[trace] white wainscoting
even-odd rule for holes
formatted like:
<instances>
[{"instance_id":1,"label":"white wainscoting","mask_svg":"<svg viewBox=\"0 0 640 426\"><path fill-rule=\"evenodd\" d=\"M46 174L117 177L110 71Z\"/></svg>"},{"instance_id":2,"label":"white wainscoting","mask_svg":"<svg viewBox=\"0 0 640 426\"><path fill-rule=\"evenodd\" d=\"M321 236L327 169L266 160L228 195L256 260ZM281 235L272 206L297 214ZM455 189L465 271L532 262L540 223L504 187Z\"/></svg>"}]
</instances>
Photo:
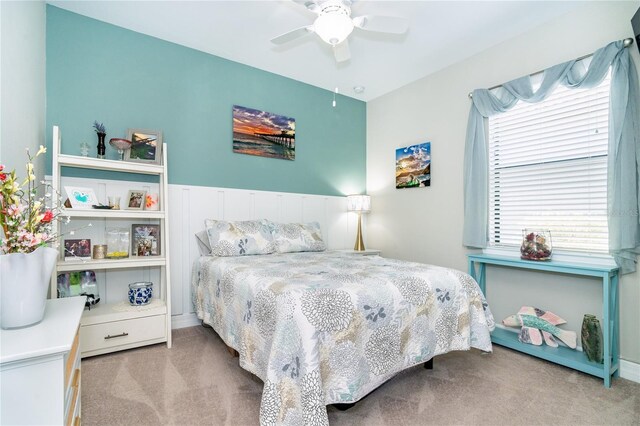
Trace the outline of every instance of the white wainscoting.
<instances>
[{"instance_id":1,"label":"white wainscoting","mask_svg":"<svg viewBox=\"0 0 640 426\"><path fill-rule=\"evenodd\" d=\"M324 238L329 249L342 249L351 247L354 243L357 223L357 215L347 213L346 197L287 193L181 185L169 185L170 250L171 270L173 329L199 324L193 310L190 284L192 265L200 255L194 234L204 229L204 219L229 220L250 220L263 218L281 223L316 221L320 223Z\"/></svg>"}]
</instances>

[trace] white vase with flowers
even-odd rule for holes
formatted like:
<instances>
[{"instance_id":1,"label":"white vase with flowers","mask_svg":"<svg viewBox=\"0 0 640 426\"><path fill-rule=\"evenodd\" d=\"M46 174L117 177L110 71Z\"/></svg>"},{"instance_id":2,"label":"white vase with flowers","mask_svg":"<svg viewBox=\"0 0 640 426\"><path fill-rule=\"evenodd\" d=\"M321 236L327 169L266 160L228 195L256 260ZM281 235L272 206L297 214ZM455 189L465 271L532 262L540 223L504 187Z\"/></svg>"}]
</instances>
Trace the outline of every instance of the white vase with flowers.
<instances>
[{"instance_id":1,"label":"white vase with flowers","mask_svg":"<svg viewBox=\"0 0 640 426\"><path fill-rule=\"evenodd\" d=\"M49 282L58 254L57 250L49 246L56 243L59 236L52 233L52 221L63 219L51 193L51 186L44 181L37 183L34 169L33 160L46 152L46 148L42 145L34 157L27 151L26 177L21 183L14 170L10 173L5 173L4 166L0 164L0 226L2 227L0 253L0 327L4 329L22 328L37 324L43 319Z\"/></svg>"}]
</instances>

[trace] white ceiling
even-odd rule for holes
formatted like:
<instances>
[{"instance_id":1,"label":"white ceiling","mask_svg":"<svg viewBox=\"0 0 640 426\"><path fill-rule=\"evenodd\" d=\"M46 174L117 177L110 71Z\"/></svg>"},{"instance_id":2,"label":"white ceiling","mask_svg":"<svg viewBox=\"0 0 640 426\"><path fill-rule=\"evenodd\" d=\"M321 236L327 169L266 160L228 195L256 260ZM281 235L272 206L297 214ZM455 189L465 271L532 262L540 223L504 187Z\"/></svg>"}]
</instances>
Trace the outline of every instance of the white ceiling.
<instances>
[{"instance_id":1,"label":"white ceiling","mask_svg":"<svg viewBox=\"0 0 640 426\"><path fill-rule=\"evenodd\" d=\"M352 7L352 16L368 14L407 17L411 28L406 34L399 36L375 34L356 29L350 37L351 60L336 65L331 48L313 34L284 46L274 46L268 40L289 30L311 24L316 15L288 0L242 1L101 1L81 0L66 1L54 0L47 3L70 11L278 74L329 90L338 87L342 94L366 101L373 99L524 32L584 4L580 1L404 1L358 0ZM365 86L364 94L355 94L353 86Z\"/></svg>"}]
</instances>

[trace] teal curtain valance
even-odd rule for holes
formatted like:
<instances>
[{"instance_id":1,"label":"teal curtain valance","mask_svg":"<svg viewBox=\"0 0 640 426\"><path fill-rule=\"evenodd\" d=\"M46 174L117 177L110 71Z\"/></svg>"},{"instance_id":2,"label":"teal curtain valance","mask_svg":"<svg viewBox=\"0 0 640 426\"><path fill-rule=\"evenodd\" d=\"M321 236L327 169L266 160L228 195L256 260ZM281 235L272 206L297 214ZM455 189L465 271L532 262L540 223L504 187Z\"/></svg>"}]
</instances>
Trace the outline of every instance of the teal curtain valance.
<instances>
[{"instance_id":1,"label":"teal curtain valance","mask_svg":"<svg viewBox=\"0 0 640 426\"><path fill-rule=\"evenodd\" d=\"M464 219L463 242L466 247L485 248L488 242L488 155L485 118L509 110L520 100L532 103L539 102L547 98L559 84L572 88L591 88L601 83L612 68L609 117L608 184L608 209L609 251L624 274L636 270L636 255L640 253L640 187L639 183L640 163L640 95L637 72L623 41L616 41L596 51L587 67L583 61L574 60L554 66L544 71L540 87L535 92L529 75L506 83L494 92L487 89L474 89L467 130L464 163Z\"/></svg>"}]
</instances>

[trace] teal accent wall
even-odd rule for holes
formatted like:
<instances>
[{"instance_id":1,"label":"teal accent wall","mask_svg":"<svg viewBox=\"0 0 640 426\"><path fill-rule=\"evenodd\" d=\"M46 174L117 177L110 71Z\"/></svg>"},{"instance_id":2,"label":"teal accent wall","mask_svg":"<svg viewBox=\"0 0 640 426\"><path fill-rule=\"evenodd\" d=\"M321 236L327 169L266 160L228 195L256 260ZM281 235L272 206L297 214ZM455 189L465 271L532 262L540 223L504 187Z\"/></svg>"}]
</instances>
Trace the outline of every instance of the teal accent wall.
<instances>
[{"instance_id":1,"label":"teal accent wall","mask_svg":"<svg viewBox=\"0 0 640 426\"><path fill-rule=\"evenodd\" d=\"M125 137L128 128L161 130L168 147L169 183L180 184L333 195L364 192L366 184L366 103L339 95L337 108L331 106L332 92L277 75L82 16L47 5L47 145L51 147L51 127L58 124L62 130L62 153L79 155L79 144L86 140L91 146L90 156L96 156L97 138L91 127L95 119L105 123L108 138ZM296 118L296 160L292 161L237 154L232 151L232 105L240 105ZM107 157L116 159L118 153L107 144ZM65 170L66 175L83 176L84 170ZM51 157L49 152L47 172L51 173ZM105 178L113 176L100 173Z\"/></svg>"}]
</instances>

